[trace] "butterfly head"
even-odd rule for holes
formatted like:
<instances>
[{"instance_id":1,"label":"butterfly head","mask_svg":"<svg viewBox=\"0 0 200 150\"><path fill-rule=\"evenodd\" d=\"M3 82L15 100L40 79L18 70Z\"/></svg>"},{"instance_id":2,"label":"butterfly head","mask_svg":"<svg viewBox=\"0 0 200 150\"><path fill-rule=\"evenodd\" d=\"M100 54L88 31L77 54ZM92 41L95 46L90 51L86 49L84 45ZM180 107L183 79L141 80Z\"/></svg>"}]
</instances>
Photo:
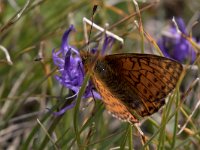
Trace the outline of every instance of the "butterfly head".
<instances>
[{"instance_id":1,"label":"butterfly head","mask_svg":"<svg viewBox=\"0 0 200 150\"><path fill-rule=\"evenodd\" d=\"M98 57L98 53L96 53L94 54L87 51L80 51L80 55L82 59L82 62L84 66L85 72L89 71L87 70L89 69L93 68L92 67L95 63Z\"/></svg>"},{"instance_id":2,"label":"butterfly head","mask_svg":"<svg viewBox=\"0 0 200 150\"><path fill-rule=\"evenodd\" d=\"M88 60L90 56L89 52L81 51L80 50L80 54L82 61L83 65L87 64Z\"/></svg>"}]
</instances>

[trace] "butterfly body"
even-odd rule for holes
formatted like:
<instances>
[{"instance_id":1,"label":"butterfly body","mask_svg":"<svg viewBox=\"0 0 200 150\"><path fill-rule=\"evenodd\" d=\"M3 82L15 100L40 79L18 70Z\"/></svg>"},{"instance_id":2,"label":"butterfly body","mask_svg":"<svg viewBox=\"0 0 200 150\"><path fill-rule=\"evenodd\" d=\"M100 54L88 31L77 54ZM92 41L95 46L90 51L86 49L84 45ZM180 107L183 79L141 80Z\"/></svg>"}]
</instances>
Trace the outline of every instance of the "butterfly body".
<instances>
[{"instance_id":1,"label":"butterfly body","mask_svg":"<svg viewBox=\"0 0 200 150\"><path fill-rule=\"evenodd\" d=\"M131 53L102 56L86 53L82 55L84 67L86 71L90 70L92 80L97 90L101 95L104 102L107 110L116 117L122 120L128 121L132 123L137 123L140 117L148 116L158 111L165 103L164 99L175 87L180 75L182 71L182 65L175 61L167 58L154 55L146 54L135 54Z\"/></svg>"}]
</instances>

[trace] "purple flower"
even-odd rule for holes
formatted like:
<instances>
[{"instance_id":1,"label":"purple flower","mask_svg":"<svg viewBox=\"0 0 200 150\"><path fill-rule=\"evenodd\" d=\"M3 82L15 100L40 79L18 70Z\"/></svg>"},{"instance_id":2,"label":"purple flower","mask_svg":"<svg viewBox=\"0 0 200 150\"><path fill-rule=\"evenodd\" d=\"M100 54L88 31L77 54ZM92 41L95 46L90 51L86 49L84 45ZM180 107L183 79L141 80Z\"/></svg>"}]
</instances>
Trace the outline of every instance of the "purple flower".
<instances>
[{"instance_id":1,"label":"purple flower","mask_svg":"<svg viewBox=\"0 0 200 150\"><path fill-rule=\"evenodd\" d=\"M69 29L63 34L61 48L57 51L53 50L52 52L52 56L54 64L58 67L59 74L55 76L56 80L61 84L75 93L74 97L76 98L76 97L83 82L85 74L84 73L84 69L80 55L79 51L68 43L70 33L75 30L73 25L71 25ZM90 81L87 86L83 98L86 98L93 97L97 99L100 99L101 97L98 92L94 91L94 86L91 81ZM60 115L62 114L67 110L72 108L76 105L74 100L71 104L65 107L58 112L53 113L56 115ZM106 49L112 41L111 38L106 36L102 52L105 52ZM91 52L94 53L97 51L97 48L93 48Z\"/></svg>"},{"instance_id":2,"label":"purple flower","mask_svg":"<svg viewBox=\"0 0 200 150\"><path fill-rule=\"evenodd\" d=\"M108 47L111 48L114 42L114 38L112 37L108 37L110 36L105 35L105 39L103 44L103 48L102 49L101 54L104 55L106 50Z\"/></svg>"},{"instance_id":3,"label":"purple flower","mask_svg":"<svg viewBox=\"0 0 200 150\"><path fill-rule=\"evenodd\" d=\"M157 43L162 52L163 52L164 56L175 59L176 60L182 63L188 63L186 62L193 63L196 57L196 54L192 46L189 41L182 37L180 33L177 32L176 26L172 23L169 28L162 36L158 41ZM182 18L175 18L176 21L180 31L184 34L187 35L186 27Z\"/></svg>"}]
</instances>

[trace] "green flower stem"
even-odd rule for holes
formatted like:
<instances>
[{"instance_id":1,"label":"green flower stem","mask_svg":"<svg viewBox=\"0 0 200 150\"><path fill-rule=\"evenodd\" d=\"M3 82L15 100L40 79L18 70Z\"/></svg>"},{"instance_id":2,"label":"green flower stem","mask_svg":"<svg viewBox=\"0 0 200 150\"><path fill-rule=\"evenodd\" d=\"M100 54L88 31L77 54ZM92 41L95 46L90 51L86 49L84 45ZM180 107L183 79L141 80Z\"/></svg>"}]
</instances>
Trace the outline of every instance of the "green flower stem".
<instances>
[{"instance_id":1,"label":"green flower stem","mask_svg":"<svg viewBox=\"0 0 200 150\"><path fill-rule=\"evenodd\" d=\"M78 94L75 107L74 112L74 121L73 119L74 125L74 129L77 142L79 149L83 149L83 147L81 145L80 133L78 127L78 122L79 114L78 116L79 112L80 102L83 94L84 94L87 84L90 78L90 74L88 73L87 73L83 82L83 85L82 85Z\"/></svg>"},{"instance_id":2,"label":"green flower stem","mask_svg":"<svg viewBox=\"0 0 200 150\"><path fill-rule=\"evenodd\" d=\"M133 127L130 123L129 128L129 150L132 150L133 148L133 130L132 129Z\"/></svg>"},{"instance_id":3,"label":"green flower stem","mask_svg":"<svg viewBox=\"0 0 200 150\"><path fill-rule=\"evenodd\" d=\"M126 130L123 136L124 136L124 138L121 143L120 146L120 150L124 150L125 148L126 143L129 132L129 125L130 127L129 123L126 128Z\"/></svg>"},{"instance_id":4,"label":"green flower stem","mask_svg":"<svg viewBox=\"0 0 200 150\"><path fill-rule=\"evenodd\" d=\"M172 142L171 147L171 149L174 149L176 142L176 138L177 134L176 136L177 132L178 120L178 112L176 112L175 115L174 129ZM179 103L180 95L179 91L177 91L176 103L176 107L178 107Z\"/></svg>"}]
</instances>

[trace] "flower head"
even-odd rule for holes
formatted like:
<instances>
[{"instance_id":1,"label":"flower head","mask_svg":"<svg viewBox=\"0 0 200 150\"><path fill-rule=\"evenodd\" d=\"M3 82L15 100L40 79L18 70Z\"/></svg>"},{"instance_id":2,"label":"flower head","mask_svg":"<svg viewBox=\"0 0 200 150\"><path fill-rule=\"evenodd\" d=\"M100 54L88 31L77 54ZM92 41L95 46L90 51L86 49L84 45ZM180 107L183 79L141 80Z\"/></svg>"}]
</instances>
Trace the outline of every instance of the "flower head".
<instances>
[{"instance_id":1,"label":"flower head","mask_svg":"<svg viewBox=\"0 0 200 150\"><path fill-rule=\"evenodd\" d=\"M80 55L79 51L68 43L69 39L69 36L72 31L75 30L73 25L71 25L69 29L63 34L61 48L57 51L53 50L52 52L52 56L54 64L58 67L59 75L54 76L58 82L75 93L76 97L79 91L79 90L82 85L84 78L85 74L84 73L84 69ZM83 98L95 97L94 98L100 99L101 97L98 92L94 91L94 86L91 81L90 81L87 86L84 94ZM104 53L106 49L110 44L112 42L111 38L106 36L102 50L103 54ZM75 106L75 102L73 102L69 105L64 108L58 112L54 113L57 115L61 115L67 110ZM91 53L95 53L97 50L97 48L93 48L91 52Z\"/></svg>"},{"instance_id":2,"label":"flower head","mask_svg":"<svg viewBox=\"0 0 200 150\"><path fill-rule=\"evenodd\" d=\"M192 46L189 41L184 38L177 30L175 25L172 23L168 29L162 36L158 41L157 43L162 52L163 52L164 56L175 59L176 60L182 63L185 63L189 61L189 63L193 63L196 57L196 54ZM182 18L177 18L175 19L176 21L179 29L183 34L187 35L186 27Z\"/></svg>"},{"instance_id":3,"label":"flower head","mask_svg":"<svg viewBox=\"0 0 200 150\"><path fill-rule=\"evenodd\" d=\"M83 81L83 74L81 69L83 68L82 65L80 56L78 50L75 49L75 48L68 44L68 39L70 32L74 30L74 28L75 27L71 26L70 27L64 34L62 40L61 48L57 51L55 51L55 48L52 52L53 58L54 63L58 68L60 75L56 75L55 77L61 84L70 89L76 93L78 92L79 88Z\"/></svg>"}]
</instances>

